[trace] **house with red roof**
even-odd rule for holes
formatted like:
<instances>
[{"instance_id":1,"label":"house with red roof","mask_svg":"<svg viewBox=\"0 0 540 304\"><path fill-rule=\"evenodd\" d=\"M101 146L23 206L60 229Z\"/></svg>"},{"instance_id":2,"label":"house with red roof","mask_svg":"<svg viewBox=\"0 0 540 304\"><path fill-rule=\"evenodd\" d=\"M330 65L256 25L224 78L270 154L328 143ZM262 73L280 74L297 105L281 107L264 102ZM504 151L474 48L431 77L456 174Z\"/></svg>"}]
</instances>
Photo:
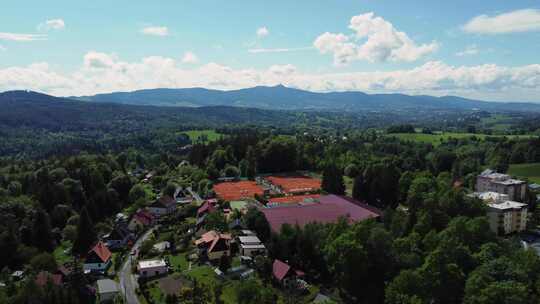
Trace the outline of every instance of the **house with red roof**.
<instances>
[{"instance_id":1,"label":"house with red roof","mask_svg":"<svg viewBox=\"0 0 540 304\"><path fill-rule=\"evenodd\" d=\"M294 269L288 264L276 259L273 263L272 270L273 276L276 281L285 287L291 287L295 286L297 279L302 277L305 275L304 272Z\"/></svg>"},{"instance_id":2,"label":"house with red roof","mask_svg":"<svg viewBox=\"0 0 540 304\"><path fill-rule=\"evenodd\" d=\"M163 195L149 206L148 209L153 216L158 217L171 214L176 210L176 200L171 197L172 196L167 195Z\"/></svg>"},{"instance_id":3,"label":"house with red roof","mask_svg":"<svg viewBox=\"0 0 540 304\"><path fill-rule=\"evenodd\" d=\"M155 221L155 217L147 210L143 209L136 212L133 216L129 224L128 225L128 230L135 232L144 230L146 227L154 225Z\"/></svg>"},{"instance_id":4,"label":"house with red roof","mask_svg":"<svg viewBox=\"0 0 540 304\"><path fill-rule=\"evenodd\" d=\"M100 241L87 253L84 261L83 268L86 271L95 272L99 272L103 273L107 270L111 263L112 253L104 242Z\"/></svg>"},{"instance_id":5,"label":"house with red roof","mask_svg":"<svg viewBox=\"0 0 540 304\"><path fill-rule=\"evenodd\" d=\"M197 211L197 217L200 217L206 214L208 214L214 212L216 209L214 204L208 201L207 200Z\"/></svg>"},{"instance_id":6,"label":"house with red roof","mask_svg":"<svg viewBox=\"0 0 540 304\"><path fill-rule=\"evenodd\" d=\"M213 261L218 260L224 255L231 256L230 244L233 237L229 234L223 234L213 230L202 235L201 238L195 241L195 244L199 250L199 254L203 256L207 256L209 260Z\"/></svg>"},{"instance_id":7,"label":"house with red roof","mask_svg":"<svg viewBox=\"0 0 540 304\"><path fill-rule=\"evenodd\" d=\"M63 283L63 278L61 274L52 274L46 271L42 271L37 274L35 281L36 283L39 287L45 287L49 281L50 282L56 286L61 286Z\"/></svg>"},{"instance_id":8,"label":"house with red roof","mask_svg":"<svg viewBox=\"0 0 540 304\"><path fill-rule=\"evenodd\" d=\"M324 224L337 222L340 218L344 218L351 222L356 222L373 218L376 219L382 216L382 212L373 207L344 196L330 195L318 197L318 203L285 207L263 208L262 211L274 232L279 233L282 225L287 224L294 226L295 225L302 227L309 223L320 223Z\"/></svg>"}]
</instances>

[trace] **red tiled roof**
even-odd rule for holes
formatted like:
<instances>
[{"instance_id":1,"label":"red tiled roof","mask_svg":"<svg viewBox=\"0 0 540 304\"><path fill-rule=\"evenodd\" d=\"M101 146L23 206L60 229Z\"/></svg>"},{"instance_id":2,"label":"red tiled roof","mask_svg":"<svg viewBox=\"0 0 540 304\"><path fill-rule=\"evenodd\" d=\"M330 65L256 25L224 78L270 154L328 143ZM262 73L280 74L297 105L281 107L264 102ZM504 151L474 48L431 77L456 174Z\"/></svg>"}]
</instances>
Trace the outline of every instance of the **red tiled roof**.
<instances>
[{"instance_id":1,"label":"red tiled roof","mask_svg":"<svg viewBox=\"0 0 540 304\"><path fill-rule=\"evenodd\" d=\"M154 217L149 211L145 210L139 210L133 217L136 219L141 223L144 225L149 225L153 221Z\"/></svg>"},{"instance_id":2,"label":"red tiled roof","mask_svg":"<svg viewBox=\"0 0 540 304\"><path fill-rule=\"evenodd\" d=\"M261 209L274 232L279 232L283 224L298 225L302 227L307 224L315 222L322 223L331 223L335 222L341 217L346 217L352 222L360 221L370 218L377 218L382 214L375 208L348 198L333 195L319 197L319 203L309 205L285 207L271 208Z\"/></svg>"},{"instance_id":3,"label":"red tiled roof","mask_svg":"<svg viewBox=\"0 0 540 304\"><path fill-rule=\"evenodd\" d=\"M273 265L273 274L275 278L279 281L282 281L287 275L292 269L297 276L304 276L304 272L298 270L294 270L287 264L277 259L275 259Z\"/></svg>"},{"instance_id":4,"label":"red tiled roof","mask_svg":"<svg viewBox=\"0 0 540 304\"><path fill-rule=\"evenodd\" d=\"M214 185L213 189L217 196L222 199L227 201L238 200L249 197L253 197L256 195L254 194L261 195L264 193L263 188L253 181L239 181L235 182L225 182Z\"/></svg>"},{"instance_id":5,"label":"red tiled roof","mask_svg":"<svg viewBox=\"0 0 540 304\"><path fill-rule=\"evenodd\" d=\"M222 234L216 231L212 230L212 231L207 232L201 236L201 238L195 241L196 246L203 244L205 244L208 248L208 252L212 252L213 249L220 239L227 240L231 240L232 238L230 234Z\"/></svg>"},{"instance_id":6,"label":"red tiled roof","mask_svg":"<svg viewBox=\"0 0 540 304\"><path fill-rule=\"evenodd\" d=\"M51 280L54 285L59 286L62 284L62 275L58 274L52 274L48 272L44 271L41 271L36 277L35 281L38 286L42 287L46 285L49 280Z\"/></svg>"},{"instance_id":7,"label":"red tiled roof","mask_svg":"<svg viewBox=\"0 0 540 304\"><path fill-rule=\"evenodd\" d=\"M111 258L112 254L108 248L103 242L99 241L89 252L89 254L94 253L100 258L102 262L107 262Z\"/></svg>"},{"instance_id":8,"label":"red tiled roof","mask_svg":"<svg viewBox=\"0 0 540 304\"><path fill-rule=\"evenodd\" d=\"M266 179L273 184L279 187L286 193L293 193L315 191L321 189L321 180L312 178L307 176L291 176L287 177L279 176L271 176Z\"/></svg>"},{"instance_id":9,"label":"red tiled roof","mask_svg":"<svg viewBox=\"0 0 540 304\"><path fill-rule=\"evenodd\" d=\"M215 211L215 207L210 203L209 202L205 202L197 211L197 216L205 212L210 212L208 213Z\"/></svg>"}]
</instances>

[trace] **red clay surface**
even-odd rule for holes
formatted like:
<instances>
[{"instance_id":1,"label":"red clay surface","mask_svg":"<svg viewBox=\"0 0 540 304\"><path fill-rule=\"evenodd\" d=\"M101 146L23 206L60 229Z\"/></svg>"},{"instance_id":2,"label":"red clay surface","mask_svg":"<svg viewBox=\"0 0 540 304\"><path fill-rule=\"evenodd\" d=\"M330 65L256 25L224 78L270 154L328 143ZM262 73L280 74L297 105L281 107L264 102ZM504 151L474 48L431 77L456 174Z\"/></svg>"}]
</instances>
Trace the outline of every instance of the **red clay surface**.
<instances>
[{"instance_id":1,"label":"red clay surface","mask_svg":"<svg viewBox=\"0 0 540 304\"><path fill-rule=\"evenodd\" d=\"M225 182L214 185L213 189L217 196L225 201L240 200L243 198L248 198L256 196L254 194L263 195L263 188L253 181L239 181L237 182Z\"/></svg>"},{"instance_id":2,"label":"red clay surface","mask_svg":"<svg viewBox=\"0 0 540 304\"><path fill-rule=\"evenodd\" d=\"M275 176L271 176L266 178L269 182L279 187L286 193L294 193L316 191L321 188L321 180L305 176L293 176L289 177Z\"/></svg>"}]
</instances>

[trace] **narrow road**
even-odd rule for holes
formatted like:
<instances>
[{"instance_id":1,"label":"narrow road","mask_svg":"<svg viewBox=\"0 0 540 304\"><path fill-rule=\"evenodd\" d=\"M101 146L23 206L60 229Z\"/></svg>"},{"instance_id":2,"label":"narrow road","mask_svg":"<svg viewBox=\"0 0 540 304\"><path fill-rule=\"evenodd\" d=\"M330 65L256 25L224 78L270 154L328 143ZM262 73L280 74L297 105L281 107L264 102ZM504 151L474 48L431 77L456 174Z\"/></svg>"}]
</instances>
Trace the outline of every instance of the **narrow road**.
<instances>
[{"instance_id":1,"label":"narrow road","mask_svg":"<svg viewBox=\"0 0 540 304\"><path fill-rule=\"evenodd\" d=\"M188 190L194 199L199 203L203 202L203 200L199 195L199 194L193 191L191 187L187 187L186 190Z\"/></svg>"},{"instance_id":2,"label":"narrow road","mask_svg":"<svg viewBox=\"0 0 540 304\"><path fill-rule=\"evenodd\" d=\"M127 304L139 304L136 292L135 291L137 287L137 282L135 276L131 271L132 265L132 260L136 259L139 252L139 248L144 241L151 235L155 228L152 228L140 237L138 239L132 248L132 252L135 251L137 255L129 255L126 259L119 272L120 286L125 299Z\"/></svg>"}]
</instances>

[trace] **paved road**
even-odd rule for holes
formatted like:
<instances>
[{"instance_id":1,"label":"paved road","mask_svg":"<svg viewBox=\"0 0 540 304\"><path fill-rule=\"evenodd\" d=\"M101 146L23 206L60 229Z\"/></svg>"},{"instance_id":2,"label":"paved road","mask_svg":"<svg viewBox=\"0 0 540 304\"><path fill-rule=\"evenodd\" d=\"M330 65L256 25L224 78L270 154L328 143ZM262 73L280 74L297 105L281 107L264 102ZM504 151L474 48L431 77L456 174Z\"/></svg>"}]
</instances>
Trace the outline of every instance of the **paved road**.
<instances>
[{"instance_id":1,"label":"paved road","mask_svg":"<svg viewBox=\"0 0 540 304\"><path fill-rule=\"evenodd\" d=\"M125 297L126 303L131 304L139 304L136 292L135 291L137 287L137 282L135 276L131 273L132 264L132 260L134 260L138 257L135 255L133 256L129 255L126 259L125 263L122 266L119 273L120 284L122 292ZM139 252L139 248L144 241L151 235L154 229L152 228L140 237L133 246L132 251L135 250L138 255Z\"/></svg>"}]
</instances>

